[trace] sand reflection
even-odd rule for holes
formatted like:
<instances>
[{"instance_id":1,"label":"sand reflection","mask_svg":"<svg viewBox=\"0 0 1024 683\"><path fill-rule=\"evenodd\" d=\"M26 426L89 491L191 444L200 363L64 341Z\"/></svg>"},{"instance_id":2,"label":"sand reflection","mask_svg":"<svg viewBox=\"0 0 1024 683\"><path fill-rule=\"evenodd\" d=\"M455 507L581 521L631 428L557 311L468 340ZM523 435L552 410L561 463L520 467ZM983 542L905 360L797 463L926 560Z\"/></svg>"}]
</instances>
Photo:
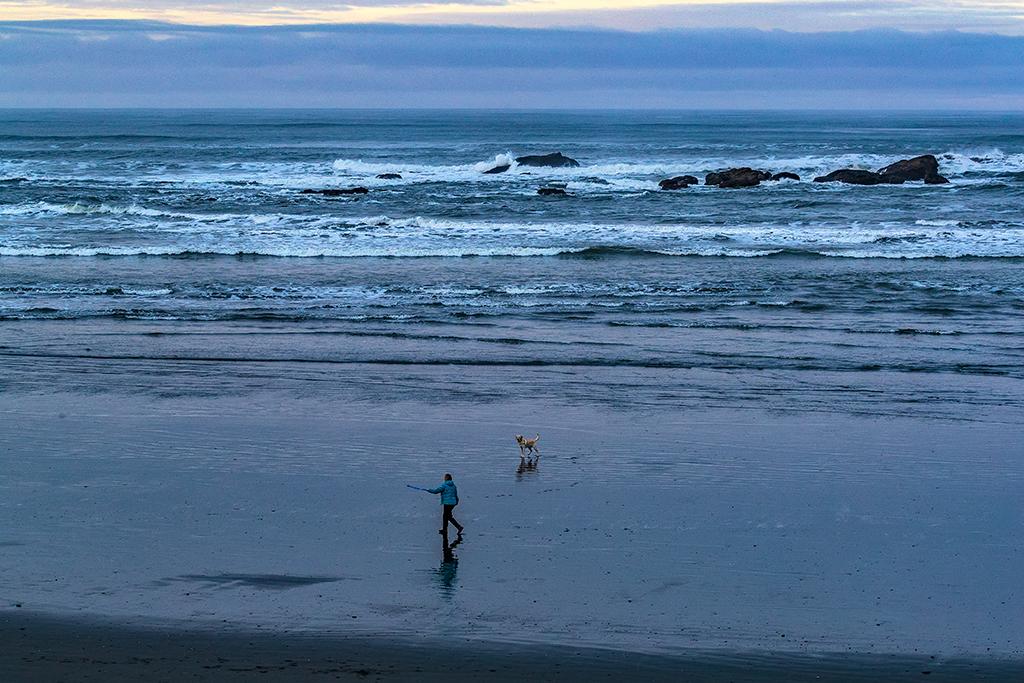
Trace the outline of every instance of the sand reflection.
<instances>
[{"instance_id":1,"label":"sand reflection","mask_svg":"<svg viewBox=\"0 0 1024 683\"><path fill-rule=\"evenodd\" d=\"M516 476L517 480L521 480L525 475L537 473L540 456L536 457L532 458L521 457L520 461L516 469Z\"/></svg>"},{"instance_id":2,"label":"sand reflection","mask_svg":"<svg viewBox=\"0 0 1024 683\"><path fill-rule=\"evenodd\" d=\"M449 597L456 586L458 559L454 552L455 548L460 545L463 540L461 536L457 536L453 542L449 543L449 535L445 532L442 536L442 560L435 574L443 596Z\"/></svg>"}]
</instances>

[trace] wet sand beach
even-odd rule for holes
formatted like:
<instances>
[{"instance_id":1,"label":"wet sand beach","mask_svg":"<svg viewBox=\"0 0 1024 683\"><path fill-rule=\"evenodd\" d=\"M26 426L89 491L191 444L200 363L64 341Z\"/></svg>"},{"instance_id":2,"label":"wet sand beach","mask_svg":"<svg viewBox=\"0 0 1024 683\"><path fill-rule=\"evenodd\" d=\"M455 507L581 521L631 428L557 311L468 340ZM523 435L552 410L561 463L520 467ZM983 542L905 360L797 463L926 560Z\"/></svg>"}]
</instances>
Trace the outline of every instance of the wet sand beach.
<instances>
[{"instance_id":1,"label":"wet sand beach","mask_svg":"<svg viewBox=\"0 0 1024 683\"><path fill-rule=\"evenodd\" d=\"M942 375L848 373L838 390L835 376L676 368L440 365L414 366L273 360L275 328L178 326L120 321L69 325L21 323L4 331L0 566L4 663L14 680L133 678L137 657L158 661L172 681L224 657L239 668L286 666L289 659L344 676L403 674L428 650L424 676L497 670L512 679L525 667L543 678L572 663L575 677L629 677L637 660L651 665L638 677L669 680L685 665L714 680L812 680L884 680L949 667L947 680L1014 680L1020 671L1024 610L1020 610L1020 427L1014 408L958 402L965 390ZM405 485L436 486L445 471L453 472L463 500L456 512L468 532L449 557L441 549L439 500ZM290 351L339 357L360 352L347 335L290 335ZM514 433L541 433L539 465L521 472ZM979 397L1015 392L1018 379L967 377ZM932 398L895 407L870 397L915 394ZM396 353L400 344L373 338L378 354ZM938 419L955 400L962 419ZM152 633L176 633L171 646ZM830 409L814 409L831 390ZM181 659L182 642L199 655Z\"/></svg>"}]
</instances>

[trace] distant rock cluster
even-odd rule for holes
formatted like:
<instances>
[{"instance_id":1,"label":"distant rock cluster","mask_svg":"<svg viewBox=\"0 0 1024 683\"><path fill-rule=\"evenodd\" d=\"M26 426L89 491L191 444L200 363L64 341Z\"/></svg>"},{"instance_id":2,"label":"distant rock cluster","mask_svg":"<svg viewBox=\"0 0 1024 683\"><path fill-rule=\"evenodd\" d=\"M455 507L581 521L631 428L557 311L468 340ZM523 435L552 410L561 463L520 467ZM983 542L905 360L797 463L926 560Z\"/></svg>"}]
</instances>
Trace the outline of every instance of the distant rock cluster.
<instances>
[{"instance_id":1,"label":"distant rock cluster","mask_svg":"<svg viewBox=\"0 0 1024 683\"><path fill-rule=\"evenodd\" d=\"M705 185L716 186L723 188L731 188L754 187L765 181L777 181L785 179L801 180L797 174L789 172L773 173L769 171L758 170L747 167L741 167L707 174L705 178ZM699 185L699 180L693 175L682 175L660 181L659 187L664 190L684 189L692 185Z\"/></svg>"},{"instance_id":2,"label":"distant rock cluster","mask_svg":"<svg viewBox=\"0 0 1024 683\"><path fill-rule=\"evenodd\" d=\"M860 185L899 184L912 181L922 181L926 184L944 184L950 182L939 171L939 163L935 156L928 154L898 161L875 171L863 169L839 169L813 179L819 183L837 182ZM703 181L705 185L723 188L744 188L757 186L764 182L776 182L784 180L801 181L800 176L792 172L774 172L746 167L741 167L708 173ZM531 155L516 157L513 161L519 166L556 168L579 167L578 161L559 152L542 155ZM663 190L678 190L701 184L695 175L680 175L660 180L659 187ZM370 191L365 187L305 189L300 194L316 194L331 197L337 196L366 194ZM539 196L570 196L564 183L551 183L537 190ZM508 162L481 172L485 174L497 174L507 172L512 166ZM385 180L398 180L403 178L399 173L381 173L375 178ZM588 182L607 184L602 178L586 178Z\"/></svg>"},{"instance_id":3,"label":"distant rock cluster","mask_svg":"<svg viewBox=\"0 0 1024 683\"><path fill-rule=\"evenodd\" d=\"M934 155L924 155L896 162L876 171L857 169L840 169L814 179L814 182L839 182L862 185L899 184L910 181L922 181L927 184L942 184L950 182L938 172L938 161ZM743 167L708 173L703 184L725 188L735 188L754 187L765 181L800 180L800 175L787 171L775 173L768 171ZM660 181L659 187L664 190L676 190L699 184L698 179L691 175L682 175Z\"/></svg>"}]
</instances>

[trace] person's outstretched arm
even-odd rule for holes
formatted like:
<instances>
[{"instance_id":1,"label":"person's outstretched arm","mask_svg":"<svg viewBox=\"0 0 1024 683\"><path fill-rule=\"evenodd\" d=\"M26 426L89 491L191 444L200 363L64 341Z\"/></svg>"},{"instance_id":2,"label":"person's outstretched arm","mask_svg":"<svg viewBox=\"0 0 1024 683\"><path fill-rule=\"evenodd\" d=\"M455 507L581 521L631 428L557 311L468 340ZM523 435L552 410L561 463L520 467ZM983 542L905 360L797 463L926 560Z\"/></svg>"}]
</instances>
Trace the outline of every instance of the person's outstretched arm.
<instances>
[{"instance_id":1,"label":"person's outstretched arm","mask_svg":"<svg viewBox=\"0 0 1024 683\"><path fill-rule=\"evenodd\" d=\"M443 484L435 488L430 489L426 489L427 491L428 492L434 494L438 494L442 493L444 487Z\"/></svg>"}]
</instances>

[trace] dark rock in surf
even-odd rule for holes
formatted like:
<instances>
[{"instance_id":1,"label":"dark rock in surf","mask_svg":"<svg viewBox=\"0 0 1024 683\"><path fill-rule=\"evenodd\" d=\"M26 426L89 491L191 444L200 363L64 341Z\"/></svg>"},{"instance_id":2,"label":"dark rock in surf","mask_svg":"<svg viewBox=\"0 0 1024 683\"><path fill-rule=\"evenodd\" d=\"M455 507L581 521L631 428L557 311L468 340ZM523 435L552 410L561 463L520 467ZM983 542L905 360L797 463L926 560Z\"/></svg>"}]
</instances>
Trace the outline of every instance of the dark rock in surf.
<instances>
[{"instance_id":1,"label":"dark rock in surf","mask_svg":"<svg viewBox=\"0 0 1024 683\"><path fill-rule=\"evenodd\" d=\"M909 181L923 181L927 184L942 184L950 182L938 173L938 160L932 155L924 155L913 158L901 160L880 169L876 172L858 169L841 169L815 179L815 182L839 182L862 185L895 184L902 184Z\"/></svg>"},{"instance_id":2,"label":"dark rock in surf","mask_svg":"<svg viewBox=\"0 0 1024 683\"><path fill-rule=\"evenodd\" d=\"M747 167L729 169L724 171L710 173L705 177L705 185L716 185L722 188L734 188L751 187L759 185L761 181L769 180L772 175L770 172L757 170Z\"/></svg>"},{"instance_id":3,"label":"dark rock in surf","mask_svg":"<svg viewBox=\"0 0 1024 683\"><path fill-rule=\"evenodd\" d=\"M876 185L888 182L882 176L872 171L857 169L839 169L826 175L814 178L814 182L822 183L833 182L839 182L858 185Z\"/></svg>"},{"instance_id":4,"label":"dark rock in surf","mask_svg":"<svg viewBox=\"0 0 1024 683\"><path fill-rule=\"evenodd\" d=\"M303 189L300 194L317 194L329 197L348 195L366 194L369 192L368 188L362 187L355 187L351 188L335 189L333 188L316 190L316 189Z\"/></svg>"},{"instance_id":5,"label":"dark rock in surf","mask_svg":"<svg viewBox=\"0 0 1024 683\"><path fill-rule=\"evenodd\" d=\"M537 190L537 194L541 196L570 196L565 189L558 187L545 187Z\"/></svg>"},{"instance_id":6,"label":"dark rock in surf","mask_svg":"<svg viewBox=\"0 0 1024 683\"><path fill-rule=\"evenodd\" d=\"M402 175L397 173L383 173L376 176L377 179L388 180L395 180L402 179Z\"/></svg>"},{"instance_id":7,"label":"dark rock in surf","mask_svg":"<svg viewBox=\"0 0 1024 683\"><path fill-rule=\"evenodd\" d=\"M771 181L778 181L786 179L798 181L801 180L800 176L794 173L790 172L780 172L773 175L768 179Z\"/></svg>"},{"instance_id":8,"label":"dark rock in surf","mask_svg":"<svg viewBox=\"0 0 1024 683\"><path fill-rule=\"evenodd\" d=\"M659 187L663 190L669 190L684 189L691 185L695 185L699 184L699 180L695 177L691 175L684 175L666 179L659 182Z\"/></svg>"},{"instance_id":9,"label":"dark rock in surf","mask_svg":"<svg viewBox=\"0 0 1024 683\"><path fill-rule=\"evenodd\" d=\"M907 159L901 160L880 169L876 172L887 182L924 181L931 184L941 184L948 181L938 173L939 165L935 156L929 154Z\"/></svg>"},{"instance_id":10,"label":"dark rock in surf","mask_svg":"<svg viewBox=\"0 0 1024 683\"><path fill-rule=\"evenodd\" d=\"M754 187L759 185L762 179L756 175L748 174L734 176L717 184L719 188L729 188L727 189Z\"/></svg>"},{"instance_id":11,"label":"dark rock in surf","mask_svg":"<svg viewBox=\"0 0 1024 683\"><path fill-rule=\"evenodd\" d=\"M521 166L542 167L580 167L579 161L563 155L560 151L546 155L528 155L515 158L516 163Z\"/></svg>"},{"instance_id":12,"label":"dark rock in surf","mask_svg":"<svg viewBox=\"0 0 1024 683\"><path fill-rule=\"evenodd\" d=\"M511 164L503 164L484 171L482 172L485 174L498 174L503 173L509 170Z\"/></svg>"},{"instance_id":13,"label":"dark rock in surf","mask_svg":"<svg viewBox=\"0 0 1024 683\"><path fill-rule=\"evenodd\" d=\"M609 181L602 178L596 177L584 177L580 179L583 182L587 182L600 185L610 185Z\"/></svg>"}]
</instances>

